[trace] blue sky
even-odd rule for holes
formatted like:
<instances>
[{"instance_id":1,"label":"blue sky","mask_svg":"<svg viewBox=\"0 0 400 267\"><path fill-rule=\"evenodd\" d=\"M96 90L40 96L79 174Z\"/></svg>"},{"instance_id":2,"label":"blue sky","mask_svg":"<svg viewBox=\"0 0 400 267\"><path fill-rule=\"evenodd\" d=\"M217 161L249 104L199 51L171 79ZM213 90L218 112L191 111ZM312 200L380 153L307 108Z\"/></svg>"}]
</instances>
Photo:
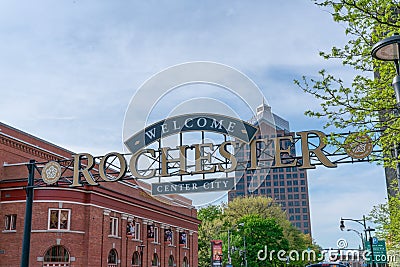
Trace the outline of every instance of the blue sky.
<instances>
[{"instance_id":1,"label":"blue sky","mask_svg":"<svg viewBox=\"0 0 400 267\"><path fill-rule=\"evenodd\" d=\"M241 71L253 80L261 89L275 113L288 120L293 131L317 129L321 130L325 120L308 118L303 115L306 109L318 109L319 102L304 93L292 82L303 75L314 77L320 69L324 68L350 82L354 73L337 62L328 62L317 56L320 50L326 51L335 45L339 46L347 42L343 26L332 21L329 13L306 0L267 1L207 1L70 1L1 1L0 6L0 121L76 152L89 152L95 155L101 155L113 151L122 151L122 127L124 116L130 100L141 84L154 74L173 65L191 61L214 61L231 66ZM341 165L335 169L319 168L308 172L310 194L313 238L324 247L336 247L336 241L342 237L348 239L350 246L357 247L360 241L354 233L340 232L338 227L340 217L360 218L370 210L372 206L385 201L386 193L383 169L373 164L364 163L356 165ZM360 230L357 224L353 224L354 229Z\"/></svg>"}]
</instances>

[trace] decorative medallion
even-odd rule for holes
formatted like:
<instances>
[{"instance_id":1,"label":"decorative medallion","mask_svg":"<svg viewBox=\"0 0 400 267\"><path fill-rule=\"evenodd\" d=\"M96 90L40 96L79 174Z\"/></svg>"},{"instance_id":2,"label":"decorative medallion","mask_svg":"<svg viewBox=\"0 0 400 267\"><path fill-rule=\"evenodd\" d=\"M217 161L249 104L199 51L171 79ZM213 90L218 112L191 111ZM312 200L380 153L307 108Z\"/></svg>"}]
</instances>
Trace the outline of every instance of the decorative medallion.
<instances>
[{"instance_id":1,"label":"decorative medallion","mask_svg":"<svg viewBox=\"0 0 400 267\"><path fill-rule=\"evenodd\" d=\"M372 140L368 135L362 135L352 134L346 138L345 144L345 150L347 154L351 157L355 159L362 159L370 155L373 149Z\"/></svg>"},{"instance_id":2,"label":"decorative medallion","mask_svg":"<svg viewBox=\"0 0 400 267\"><path fill-rule=\"evenodd\" d=\"M42 171L42 178L45 183L49 184L53 184L57 182L61 176L61 165L58 163L54 161L50 161L52 162L48 162L44 167Z\"/></svg>"}]
</instances>

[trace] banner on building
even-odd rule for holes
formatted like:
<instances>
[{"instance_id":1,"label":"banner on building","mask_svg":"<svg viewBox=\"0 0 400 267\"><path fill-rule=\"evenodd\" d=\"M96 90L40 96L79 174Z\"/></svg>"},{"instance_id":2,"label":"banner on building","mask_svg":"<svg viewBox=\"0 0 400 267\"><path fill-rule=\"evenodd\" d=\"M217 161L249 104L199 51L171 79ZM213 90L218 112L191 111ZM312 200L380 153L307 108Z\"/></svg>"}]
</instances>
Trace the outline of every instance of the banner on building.
<instances>
[{"instance_id":1,"label":"banner on building","mask_svg":"<svg viewBox=\"0 0 400 267\"><path fill-rule=\"evenodd\" d=\"M153 239L154 237L154 225L148 225L147 228L147 238Z\"/></svg>"},{"instance_id":2,"label":"banner on building","mask_svg":"<svg viewBox=\"0 0 400 267\"><path fill-rule=\"evenodd\" d=\"M126 235L131 238L134 238L136 236L135 233L135 226L134 222L130 221L131 222L128 222L126 229Z\"/></svg>"},{"instance_id":3,"label":"banner on building","mask_svg":"<svg viewBox=\"0 0 400 267\"><path fill-rule=\"evenodd\" d=\"M169 242L171 245L173 242L173 233L171 229L164 229L164 242Z\"/></svg>"},{"instance_id":4,"label":"banner on building","mask_svg":"<svg viewBox=\"0 0 400 267\"><path fill-rule=\"evenodd\" d=\"M186 245L187 243L187 234L185 232L181 232L180 234L179 232L179 244L182 245Z\"/></svg>"}]
</instances>

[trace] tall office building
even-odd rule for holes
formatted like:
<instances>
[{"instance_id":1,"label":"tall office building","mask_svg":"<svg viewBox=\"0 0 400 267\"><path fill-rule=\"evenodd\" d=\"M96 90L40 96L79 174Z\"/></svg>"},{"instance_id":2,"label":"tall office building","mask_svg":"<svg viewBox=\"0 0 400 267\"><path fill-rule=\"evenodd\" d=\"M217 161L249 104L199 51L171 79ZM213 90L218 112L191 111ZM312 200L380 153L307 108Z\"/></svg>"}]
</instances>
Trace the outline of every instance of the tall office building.
<instances>
[{"instance_id":1,"label":"tall office building","mask_svg":"<svg viewBox=\"0 0 400 267\"><path fill-rule=\"evenodd\" d=\"M269 149L274 148L274 144L264 145L260 142L257 146L259 163L263 168L255 170L240 170L235 173L235 178L237 182L235 190L231 190L228 195L229 201L237 197L250 196L264 196L273 198L282 208L287 213L289 221L305 234L311 234L311 230L307 173L305 169L300 169L297 167L273 168L268 167L272 162L267 160L272 158L270 155L275 153ZM272 138L290 135L294 136L294 132L290 132L289 122L271 112L271 107L263 103L257 110L256 116L251 119L249 122L259 128L255 138L259 139L266 138ZM244 145L236 154L239 160L244 162L249 159L250 155L249 145ZM290 146L290 155L296 156L295 146ZM286 141L285 146L290 145Z\"/></svg>"}]
</instances>

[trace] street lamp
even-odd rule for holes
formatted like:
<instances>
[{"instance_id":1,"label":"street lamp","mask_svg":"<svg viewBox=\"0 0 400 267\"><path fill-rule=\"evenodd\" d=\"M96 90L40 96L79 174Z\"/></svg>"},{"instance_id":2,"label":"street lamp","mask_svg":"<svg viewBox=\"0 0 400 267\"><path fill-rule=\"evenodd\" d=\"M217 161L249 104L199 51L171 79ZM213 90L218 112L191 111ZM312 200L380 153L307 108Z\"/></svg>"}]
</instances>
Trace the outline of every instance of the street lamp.
<instances>
[{"instance_id":1,"label":"street lamp","mask_svg":"<svg viewBox=\"0 0 400 267\"><path fill-rule=\"evenodd\" d=\"M356 230L352 229L347 229L347 231L352 231L356 233L361 239L362 249L365 250L364 242L364 238L362 233Z\"/></svg>"},{"instance_id":2,"label":"street lamp","mask_svg":"<svg viewBox=\"0 0 400 267\"><path fill-rule=\"evenodd\" d=\"M244 223L239 223L228 229L228 263L230 267L232 263L231 258L231 253L230 238L231 230L232 230L239 226L243 227L244 225Z\"/></svg>"},{"instance_id":3,"label":"street lamp","mask_svg":"<svg viewBox=\"0 0 400 267\"><path fill-rule=\"evenodd\" d=\"M344 221L351 221L356 222L362 225L364 229L365 235L365 242L367 242L367 232L369 232L369 240L371 252L371 266L374 266L374 257L372 244L372 240L371 231L375 231L375 229L369 227L367 228L366 224L366 220L365 215L363 215L363 219L357 219L345 218L341 218L340 222L340 226L339 226L342 232L345 228Z\"/></svg>"},{"instance_id":4,"label":"street lamp","mask_svg":"<svg viewBox=\"0 0 400 267\"><path fill-rule=\"evenodd\" d=\"M243 241L244 249L243 254L244 252L243 256L244 256L243 258L244 262L244 266L247 267L247 258L246 243L246 237L243 231ZM240 223L237 225L242 227L246 224L242 223Z\"/></svg>"},{"instance_id":5,"label":"street lamp","mask_svg":"<svg viewBox=\"0 0 400 267\"><path fill-rule=\"evenodd\" d=\"M377 43L373 46L371 54L373 58L380 60L387 61L392 61L395 63L396 71L396 75L393 80L392 84L395 92L397 105L400 105L400 68L399 64L400 54L400 35L396 34L392 36L382 40Z\"/></svg>"},{"instance_id":6,"label":"street lamp","mask_svg":"<svg viewBox=\"0 0 400 267\"><path fill-rule=\"evenodd\" d=\"M345 229L344 220L341 219L340 223L340 227L339 225L341 231L343 231Z\"/></svg>"},{"instance_id":7,"label":"street lamp","mask_svg":"<svg viewBox=\"0 0 400 267\"><path fill-rule=\"evenodd\" d=\"M244 248L244 259L245 267L248 267L247 262L247 255L246 242L246 238L245 234L243 234Z\"/></svg>"},{"instance_id":8,"label":"street lamp","mask_svg":"<svg viewBox=\"0 0 400 267\"><path fill-rule=\"evenodd\" d=\"M365 215L363 215L363 219L357 219L345 218L341 218L340 222L340 226L339 226L341 231L343 231L345 228L344 221L351 221L356 222L362 225L364 229L364 232L367 228L366 225L366 220Z\"/></svg>"},{"instance_id":9,"label":"street lamp","mask_svg":"<svg viewBox=\"0 0 400 267\"><path fill-rule=\"evenodd\" d=\"M395 92L396 100L396 107L395 114L398 115L398 110L400 106L400 67L399 63L400 59L400 36L397 32L392 36L384 39L375 44L372 49L371 53L373 58L384 61L393 61L395 65L396 71L396 75L393 80L392 85ZM397 180L399 191L400 189L400 163L398 163L396 167ZM400 153L399 148L395 145L394 153L397 161Z\"/></svg>"},{"instance_id":10,"label":"street lamp","mask_svg":"<svg viewBox=\"0 0 400 267\"><path fill-rule=\"evenodd\" d=\"M146 245L141 244L139 245L138 246L140 253L140 266L142 267L143 265L143 250L145 246Z\"/></svg>"}]
</instances>

